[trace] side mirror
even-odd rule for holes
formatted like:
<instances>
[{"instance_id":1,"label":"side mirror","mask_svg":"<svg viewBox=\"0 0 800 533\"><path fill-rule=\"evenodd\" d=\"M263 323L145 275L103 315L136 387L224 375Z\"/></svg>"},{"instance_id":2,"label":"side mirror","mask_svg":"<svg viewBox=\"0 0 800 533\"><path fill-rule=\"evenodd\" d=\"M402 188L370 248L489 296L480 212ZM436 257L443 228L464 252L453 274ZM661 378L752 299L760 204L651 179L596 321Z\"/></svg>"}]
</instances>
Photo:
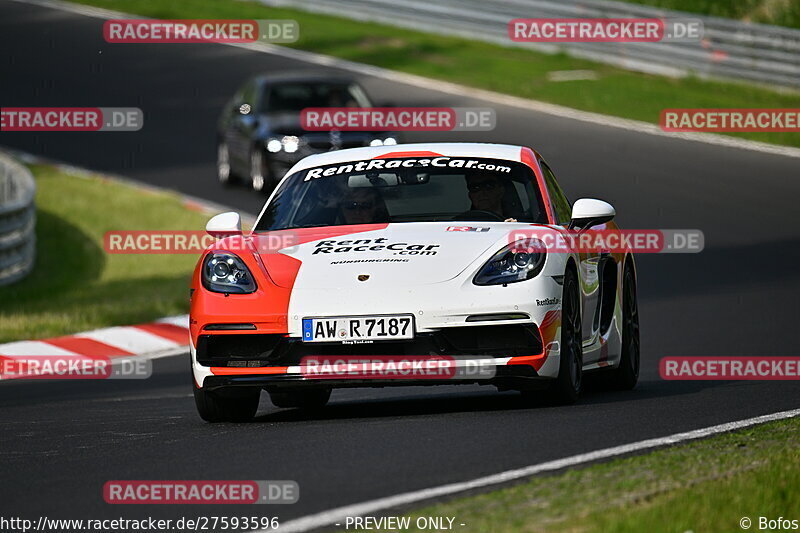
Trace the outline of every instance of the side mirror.
<instances>
[{"instance_id":1,"label":"side mirror","mask_svg":"<svg viewBox=\"0 0 800 533\"><path fill-rule=\"evenodd\" d=\"M584 229L611 221L614 217L616 213L612 205L604 201L597 199L584 198L576 201L573 206L571 220L569 227L571 229Z\"/></svg>"},{"instance_id":2,"label":"side mirror","mask_svg":"<svg viewBox=\"0 0 800 533\"><path fill-rule=\"evenodd\" d=\"M226 212L218 215L211 218L206 225L206 232L217 238L222 238L234 235L242 235L241 219L239 214L235 212Z\"/></svg>"}]
</instances>

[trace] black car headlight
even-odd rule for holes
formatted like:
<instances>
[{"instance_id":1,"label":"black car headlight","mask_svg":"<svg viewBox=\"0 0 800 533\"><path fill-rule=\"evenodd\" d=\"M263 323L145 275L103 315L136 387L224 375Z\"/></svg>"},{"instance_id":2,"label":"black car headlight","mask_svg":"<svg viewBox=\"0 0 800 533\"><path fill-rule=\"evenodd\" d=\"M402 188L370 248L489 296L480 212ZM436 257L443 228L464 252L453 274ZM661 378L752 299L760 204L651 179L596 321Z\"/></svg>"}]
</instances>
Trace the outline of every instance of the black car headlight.
<instances>
[{"instance_id":1,"label":"black car headlight","mask_svg":"<svg viewBox=\"0 0 800 533\"><path fill-rule=\"evenodd\" d=\"M268 151L272 153L276 153L282 150L288 153L293 153L297 152L301 145L301 139L296 136L291 135L287 135L279 138L270 138L265 141L265 145Z\"/></svg>"},{"instance_id":2,"label":"black car headlight","mask_svg":"<svg viewBox=\"0 0 800 533\"><path fill-rule=\"evenodd\" d=\"M215 252L207 255L203 262L202 277L203 286L208 290L213 292L243 294L256 291L256 285L252 275L247 267L239 257L229 252Z\"/></svg>"},{"instance_id":3,"label":"black car headlight","mask_svg":"<svg viewBox=\"0 0 800 533\"><path fill-rule=\"evenodd\" d=\"M498 252L481 268L473 279L473 283L477 285L498 285L518 282L533 278L541 272L545 262L546 251L544 243L537 239L527 239L515 242L505 247Z\"/></svg>"},{"instance_id":4,"label":"black car headlight","mask_svg":"<svg viewBox=\"0 0 800 533\"><path fill-rule=\"evenodd\" d=\"M397 144L397 139L392 136L388 136L384 138L375 138L370 141L370 146L389 146Z\"/></svg>"}]
</instances>

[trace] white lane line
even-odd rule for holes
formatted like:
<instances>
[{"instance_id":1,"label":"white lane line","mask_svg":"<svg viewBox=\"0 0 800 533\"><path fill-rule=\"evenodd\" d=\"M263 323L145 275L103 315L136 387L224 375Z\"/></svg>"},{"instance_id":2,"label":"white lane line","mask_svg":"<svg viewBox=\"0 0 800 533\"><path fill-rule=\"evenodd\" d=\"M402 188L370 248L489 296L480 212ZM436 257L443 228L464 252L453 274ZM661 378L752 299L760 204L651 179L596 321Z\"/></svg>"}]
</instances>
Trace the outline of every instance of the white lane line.
<instances>
[{"instance_id":1,"label":"white lane line","mask_svg":"<svg viewBox=\"0 0 800 533\"><path fill-rule=\"evenodd\" d=\"M28 357L37 356L81 357L81 355L41 341L17 341L0 345L0 355L9 357L18 356Z\"/></svg>"},{"instance_id":2,"label":"white lane line","mask_svg":"<svg viewBox=\"0 0 800 533\"><path fill-rule=\"evenodd\" d=\"M657 448L728 432L768 422L786 419L800 416L800 409L795 409L695 430L594 451L504 472L463 482L454 483L406 493L333 509L282 523L280 529L282 533L303 532L346 521L346 517L362 516L390 509L493 485L505 483L542 473L549 472L635 452ZM268 533L268 530L257 530L256 533Z\"/></svg>"},{"instance_id":3,"label":"white lane line","mask_svg":"<svg viewBox=\"0 0 800 533\"><path fill-rule=\"evenodd\" d=\"M172 341L134 327L121 326L117 327L107 328L76 334L75 337L82 338L90 338L121 349L136 355L162 351L174 348L179 345Z\"/></svg>"},{"instance_id":4,"label":"white lane line","mask_svg":"<svg viewBox=\"0 0 800 533\"><path fill-rule=\"evenodd\" d=\"M222 44L275 55L317 65L345 70L351 72L454 95L481 100L499 105L503 105L569 119L651 135L778 155L800 158L800 148L746 140L713 133L687 133L665 132L657 125L645 122L578 110L559 105L507 95L491 91L467 87L456 84L331 57L316 53L259 42L242 44L226 43ZM101 19L146 18L102 8L89 7L58 0L13 0L18 2L37 5Z\"/></svg>"},{"instance_id":5,"label":"white lane line","mask_svg":"<svg viewBox=\"0 0 800 533\"><path fill-rule=\"evenodd\" d=\"M155 322L169 324L188 329L187 330L187 334L188 336L189 322L189 315L181 315L177 316L174 316L162 318L155 321Z\"/></svg>"}]
</instances>

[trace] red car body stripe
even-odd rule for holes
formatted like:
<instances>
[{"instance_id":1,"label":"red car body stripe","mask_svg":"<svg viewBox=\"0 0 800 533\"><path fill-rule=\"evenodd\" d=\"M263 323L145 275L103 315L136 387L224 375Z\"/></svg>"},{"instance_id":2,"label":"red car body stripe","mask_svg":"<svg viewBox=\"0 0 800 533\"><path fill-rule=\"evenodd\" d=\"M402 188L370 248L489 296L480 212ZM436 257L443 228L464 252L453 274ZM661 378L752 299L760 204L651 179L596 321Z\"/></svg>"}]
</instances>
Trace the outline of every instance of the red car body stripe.
<instances>
[{"instance_id":1,"label":"red car body stripe","mask_svg":"<svg viewBox=\"0 0 800 533\"><path fill-rule=\"evenodd\" d=\"M211 367L210 369L213 375L262 375L283 374L287 374L288 367Z\"/></svg>"},{"instance_id":2,"label":"red car body stripe","mask_svg":"<svg viewBox=\"0 0 800 533\"><path fill-rule=\"evenodd\" d=\"M294 245L299 245L314 241L365 232L385 229L389 223L367 224L343 226L335 226L319 228L302 228L294 230L286 230L292 232L293 237L292 241ZM267 270L267 274L271 280L281 287L292 288L302 262L277 251L259 254ZM288 299L286 303L288 311Z\"/></svg>"},{"instance_id":3,"label":"red car body stripe","mask_svg":"<svg viewBox=\"0 0 800 533\"><path fill-rule=\"evenodd\" d=\"M550 197L544 181L542 173L533 151L529 148L523 146L521 149L520 156L521 162L527 165L534 173L544 202L549 224L555 224L556 220L552 211L552 206Z\"/></svg>"},{"instance_id":4,"label":"red car body stripe","mask_svg":"<svg viewBox=\"0 0 800 533\"><path fill-rule=\"evenodd\" d=\"M252 254L239 254L255 277L259 288L255 293L231 296L227 297L223 294L210 292L203 288L200 279L200 264L195 271L192 285L196 290L192 298L190 331L193 346L197 346L197 339L205 325L211 323L240 323L244 322L256 324L257 330L250 331L220 332L214 334L241 334L288 333L288 309L293 287L302 263L301 261L281 253L277 250L259 254ZM291 245L298 245L323 239L349 235L358 233L386 229L388 223L315 228L303 228L271 233L275 235L290 232L292 236ZM215 249L225 249L224 239Z\"/></svg>"},{"instance_id":5,"label":"red car body stripe","mask_svg":"<svg viewBox=\"0 0 800 533\"><path fill-rule=\"evenodd\" d=\"M538 372L548 358L548 345L555 341L561 325L561 310L551 310L546 313L539 327L543 349L542 354L530 356L512 357L510 364L530 364Z\"/></svg>"},{"instance_id":6,"label":"red car body stripe","mask_svg":"<svg viewBox=\"0 0 800 533\"><path fill-rule=\"evenodd\" d=\"M373 158L374 159L394 158L417 157L443 157L443 155L438 153L427 151L407 151L405 152L392 152L380 155Z\"/></svg>"},{"instance_id":7,"label":"red car body stripe","mask_svg":"<svg viewBox=\"0 0 800 533\"><path fill-rule=\"evenodd\" d=\"M186 344L188 335L187 329L176 325L164 323L149 323L134 326L135 328L172 341L182 345Z\"/></svg>"},{"instance_id":8,"label":"red car body stripe","mask_svg":"<svg viewBox=\"0 0 800 533\"><path fill-rule=\"evenodd\" d=\"M542 352L544 353L534 355L526 356L520 356L512 357L507 364L510 365L531 365L537 372L541 368L545 361L547 357L546 353Z\"/></svg>"},{"instance_id":9,"label":"red car body stripe","mask_svg":"<svg viewBox=\"0 0 800 533\"><path fill-rule=\"evenodd\" d=\"M609 357L608 348L607 338L600 337L601 348L600 351L600 355L598 363L602 363L607 362Z\"/></svg>"}]
</instances>

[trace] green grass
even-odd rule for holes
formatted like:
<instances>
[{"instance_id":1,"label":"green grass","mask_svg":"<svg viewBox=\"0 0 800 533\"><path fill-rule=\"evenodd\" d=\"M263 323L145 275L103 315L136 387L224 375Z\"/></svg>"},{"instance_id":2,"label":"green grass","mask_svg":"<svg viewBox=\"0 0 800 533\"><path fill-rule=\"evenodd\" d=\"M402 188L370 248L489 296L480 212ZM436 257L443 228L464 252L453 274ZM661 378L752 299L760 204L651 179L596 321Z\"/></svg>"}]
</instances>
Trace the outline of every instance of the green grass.
<instances>
[{"instance_id":1,"label":"green grass","mask_svg":"<svg viewBox=\"0 0 800 533\"><path fill-rule=\"evenodd\" d=\"M739 520L747 515L753 522L752 530L757 531L758 516L800 518L800 449L800 419L790 419L636 456L553 475L535 477L524 483L487 493L429 506L409 513L413 525L418 517L439 516L455 517L456 531L504 533L548 532L681 533L688 531L709 533L740 531ZM532 461L536 460L532 449Z\"/></svg>"},{"instance_id":2,"label":"green grass","mask_svg":"<svg viewBox=\"0 0 800 533\"><path fill-rule=\"evenodd\" d=\"M197 256L193 254L151 255L106 254L102 245L105 232L113 230L202 230L208 217L185 207L177 196L169 193L151 193L107 180L69 175L51 166L32 166L37 184L37 258L34 271L21 282L0 289L0 342L51 337L102 327L138 323L188 311L188 284Z\"/></svg>"},{"instance_id":3,"label":"green grass","mask_svg":"<svg viewBox=\"0 0 800 533\"><path fill-rule=\"evenodd\" d=\"M800 28L800 3L795 0L623 0L629 2L670 9L729 18L746 21Z\"/></svg>"},{"instance_id":4,"label":"green grass","mask_svg":"<svg viewBox=\"0 0 800 533\"><path fill-rule=\"evenodd\" d=\"M299 22L301 38L293 47L390 69L605 114L657 123L663 108L800 108L800 92L781 93L750 85L707 81L692 77L675 79L636 73L559 54L547 55L527 50L420 32L293 10L267 7L255 2L236 0L184 0L180 2L164 2L160 0L82 0L83 3L161 19L187 18L294 19ZM754 133L733 133L729 135L755 140L800 147L800 134L784 132L758 132ZM547 78L548 72L580 69L594 70L599 79L551 83Z\"/></svg>"}]
</instances>

